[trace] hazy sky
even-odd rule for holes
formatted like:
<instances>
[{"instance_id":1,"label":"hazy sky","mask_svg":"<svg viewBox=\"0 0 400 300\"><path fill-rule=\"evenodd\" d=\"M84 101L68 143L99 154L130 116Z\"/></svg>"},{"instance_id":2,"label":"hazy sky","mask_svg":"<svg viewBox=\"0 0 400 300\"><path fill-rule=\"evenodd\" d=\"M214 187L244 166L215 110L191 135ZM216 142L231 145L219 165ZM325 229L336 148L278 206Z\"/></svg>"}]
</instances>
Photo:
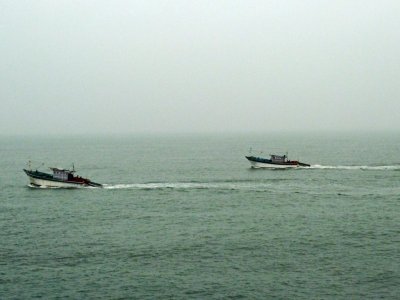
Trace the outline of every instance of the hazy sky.
<instances>
[{"instance_id":1,"label":"hazy sky","mask_svg":"<svg viewBox=\"0 0 400 300\"><path fill-rule=\"evenodd\" d=\"M400 1L336 0L302 0L250 1L220 0L120 1L50 0L44 1L0 0L0 134L94 133L177 132L244 132L278 130L371 130L400 129Z\"/></svg>"}]
</instances>

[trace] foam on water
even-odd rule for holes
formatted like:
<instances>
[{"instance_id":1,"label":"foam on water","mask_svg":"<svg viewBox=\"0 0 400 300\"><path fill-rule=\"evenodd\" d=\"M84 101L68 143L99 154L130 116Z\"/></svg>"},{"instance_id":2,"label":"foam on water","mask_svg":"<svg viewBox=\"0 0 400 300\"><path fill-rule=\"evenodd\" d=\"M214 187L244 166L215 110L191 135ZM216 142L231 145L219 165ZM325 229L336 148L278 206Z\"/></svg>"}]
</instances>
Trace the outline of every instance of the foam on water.
<instances>
[{"instance_id":1,"label":"foam on water","mask_svg":"<svg viewBox=\"0 0 400 300\"><path fill-rule=\"evenodd\" d=\"M183 190L190 189L228 189L230 190L239 188L239 186L233 182L229 183L209 183L203 182L205 183L197 182L196 183L190 182L162 182L158 183L139 183L117 184L104 184L103 187L105 189L132 189L145 190L174 189L179 189Z\"/></svg>"},{"instance_id":2,"label":"foam on water","mask_svg":"<svg viewBox=\"0 0 400 300\"><path fill-rule=\"evenodd\" d=\"M33 189L62 189L62 187L58 187L44 186L39 186L35 185L29 184L26 186Z\"/></svg>"},{"instance_id":3,"label":"foam on water","mask_svg":"<svg viewBox=\"0 0 400 300\"><path fill-rule=\"evenodd\" d=\"M373 170L377 171L381 170L385 171L386 170L400 170L400 165L390 165L370 166L365 165L351 166L340 165L336 166L325 165L321 165L315 164L308 168L313 169L325 169L344 170Z\"/></svg>"},{"instance_id":4,"label":"foam on water","mask_svg":"<svg viewBox=\"0 0 400 300\"><path fill-rule=\"evenodd\" d=\"M67 189L98 189L102 187L92 186L80 186L80 185L69 187L64 187L46 186L41 186L30 184L29 184L26 186L32 189L62 189L60 190Z\"/></svg>"}]
</instances>

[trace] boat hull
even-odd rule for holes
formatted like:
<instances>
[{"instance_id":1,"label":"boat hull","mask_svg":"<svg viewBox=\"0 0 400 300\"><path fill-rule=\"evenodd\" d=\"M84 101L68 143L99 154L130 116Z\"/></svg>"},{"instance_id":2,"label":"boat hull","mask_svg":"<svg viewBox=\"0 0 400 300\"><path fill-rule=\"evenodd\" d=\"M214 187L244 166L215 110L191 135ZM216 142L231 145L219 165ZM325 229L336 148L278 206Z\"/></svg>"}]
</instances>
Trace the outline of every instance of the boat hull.
<instances>
[{"instance_id":1,"label":"boat hull","mask_svg":"<svg viewBox=\"0 0 400 300\"><path fill-rule=\"evenodd\" d=\"M283 165L279 164L273 164L258 162L254 161L250 161L251 167L254 168L280 168L278 169L285 168L296 168L300 166L296 164L296 165L287 164Z\"/></svg>"},{"instance_id":2,"label":"boat hull","mask_svg":"<svg viewBox=\"0 0 400 300\"><path fill-rule=\"evenodd\" d=\"M31 186L36 187L60 188L69 188L92 187L102 187L102 185L91 181L87 182L62 181L60 180L54 179L48 174L36 171L34 171L24 170L28 177L30 182Z\"/></svg>"},{"instance_id":3,"label":"boat hull","mask_svg":"<svg viewBox=\"0 0 400 300\"><path fill-rule=\"evenodd\" d=\"M279 163L273 162L272 161L267 159L263 159L251 156L246 156L250 163L252 168L265 168L278 169L293 168L304 167L308 167L311 165L295 161L291 161Z\"/></svg>"},{"instance_id":4,"label":"boat hull","mask_svg":"<svg viewBox=\"0 0 400 300\"><path fill-rule=\"evenodd\" d=\"M47 187L66 188L77 188L85 186L88 186L86 185L75 183L70 183L66 182L54 181L47 180L35 178L28 176L30 181L30 183L32 186L39 187Z\"/></svg>"}]
</instances>

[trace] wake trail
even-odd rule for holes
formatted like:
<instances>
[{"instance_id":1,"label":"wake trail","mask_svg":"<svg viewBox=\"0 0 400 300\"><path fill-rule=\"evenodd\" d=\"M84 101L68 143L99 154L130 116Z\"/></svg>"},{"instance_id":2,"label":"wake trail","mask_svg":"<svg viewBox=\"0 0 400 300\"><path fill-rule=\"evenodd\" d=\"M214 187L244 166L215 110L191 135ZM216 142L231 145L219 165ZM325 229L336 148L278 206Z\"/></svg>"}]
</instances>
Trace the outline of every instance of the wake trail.
<instances>
[{"instance_id":1,"label":"wake trail","mask_svg":"<svg viewBox=\"0 0 400 300\"><path fill-rule=\"evenodd\" d=\"M386 165L370 166L366 165L350 166L340 165L336 166L326 165L321 165L315 164L317 165L312 165L308 168L311 169L321 169L342 170L383 170L381 171L390 170L400 170L400 165Z\"/></svg>"},{"instance_id":2,"label":"wake trail","mask_svg":"<svg viewBox=\"0 0 400 300\"><path fill-rule=\"evenodd\" d=\"M226 189L233 190L238 188L235 183L228 183L224 184L218 183L206 183L178 182L173 183L143 183L121 184L104 184L103 187L105 189L126 189L149 190L156 190L167 189L182 190L205 189Z\"/></svg>"}]
</instances>

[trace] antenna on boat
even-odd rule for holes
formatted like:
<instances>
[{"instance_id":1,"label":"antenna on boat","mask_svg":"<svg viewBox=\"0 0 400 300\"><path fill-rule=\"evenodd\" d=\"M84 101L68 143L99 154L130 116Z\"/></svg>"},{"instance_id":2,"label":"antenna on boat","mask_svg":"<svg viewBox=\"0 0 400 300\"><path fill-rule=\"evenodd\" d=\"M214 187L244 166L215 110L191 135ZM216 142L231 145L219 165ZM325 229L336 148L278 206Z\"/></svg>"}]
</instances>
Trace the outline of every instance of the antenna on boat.
<instances>
[{"instance_id":1,"label":"antenna on boat","mask_svg":"<svg viewBox=\"0 0 400 300\"><path fill-rule=\"evenodd\" d=\"M72 163L72 171L75 172L74 163Z\"/></svg>"},{"instance_id":2,"label":"antenna on boat","mask_svg":"<svg viewBox=\"0 0 400 300\"><path fill-rule=\"evenodd\" d=\"M32 170L31 165L31 160L28 161L28 166L29 170Z\"/></svg>"}]
</instances>

